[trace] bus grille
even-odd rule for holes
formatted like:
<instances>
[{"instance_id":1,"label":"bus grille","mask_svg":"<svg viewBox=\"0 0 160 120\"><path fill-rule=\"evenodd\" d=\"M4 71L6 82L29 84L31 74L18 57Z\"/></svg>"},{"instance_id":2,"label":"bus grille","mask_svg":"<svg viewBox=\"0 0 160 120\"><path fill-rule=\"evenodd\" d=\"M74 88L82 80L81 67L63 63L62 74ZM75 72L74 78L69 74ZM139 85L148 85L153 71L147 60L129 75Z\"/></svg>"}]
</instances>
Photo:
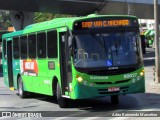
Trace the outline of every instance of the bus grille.
<instances>
[{"instance_id":1,"label":"bus grille","mask_svg":"<svg viewBox=\"0 0 160 120\"><path fill-rule=\"evenodd\" d=\"M113 84L124 83L128 82L132 79L128 79L126 80L122 80L114 82L116 83L108 82L94 82L98 85L108 85L109 83L109 85Z\"/></svg>"},{"instance_id":2,"label":"bus grille","mask_svg":"<svg viewBox=\"0 0 160 120\"><path fill-rule=\"evenodd\" d=\"M106 70L94 71L86 72L87 74L92 75L104 76L108 76L115 75L124 74L132 72L136 70L135 68L128 68L130 69L125 69L111 70Z\"/></svg>"}]
</instances>

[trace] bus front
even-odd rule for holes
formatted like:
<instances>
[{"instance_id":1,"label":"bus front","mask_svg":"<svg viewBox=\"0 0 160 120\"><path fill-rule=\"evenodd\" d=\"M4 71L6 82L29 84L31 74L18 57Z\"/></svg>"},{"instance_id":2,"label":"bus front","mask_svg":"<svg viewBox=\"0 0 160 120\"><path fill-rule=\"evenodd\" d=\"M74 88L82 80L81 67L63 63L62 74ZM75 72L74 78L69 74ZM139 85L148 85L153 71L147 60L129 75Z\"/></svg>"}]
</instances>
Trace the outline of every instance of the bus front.
<instances>
[{"instance_id":1,"label":"bus front","mask_svg":"<svg viewBox=\"0 0 160 120\"><path fill-rule=\"evenodd\" d=\"M90 98L107 96L111 96L112 101L117 101L118 95L134 93L141 93L145 91L144 82L144 69L142 56L141 43L139 31L138 20L134 17L117 17L111 16L113 17L100 17L78 20L73 23L73 29L72 50L73 64L72 69L73 79L77 82L73 82L70 96L74 99L85 99Z\"/></svg>"}]
</instances>

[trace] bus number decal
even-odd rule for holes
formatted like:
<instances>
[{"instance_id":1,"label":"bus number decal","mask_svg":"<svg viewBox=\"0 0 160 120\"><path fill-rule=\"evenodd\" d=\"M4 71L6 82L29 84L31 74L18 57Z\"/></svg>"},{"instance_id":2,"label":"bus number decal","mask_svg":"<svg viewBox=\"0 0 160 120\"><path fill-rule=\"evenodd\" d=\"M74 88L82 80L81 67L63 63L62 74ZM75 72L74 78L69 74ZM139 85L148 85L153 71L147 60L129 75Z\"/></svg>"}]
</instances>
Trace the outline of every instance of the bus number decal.
<instances>
[{"instance_id":1,"label":"bus number decal","mask_svg":"<svg viewBox=\"0 0 160 120\"><path fill-rule=\"evenodd\" d=\"M21 64L20 62L21 66L21 72L23 75L36 76L38 75L38 68L36 60L21 60Z\"/></svg>"},{"instance_id":2,"label":"bus number decal","mask_svg":"<svg viewBox=\"0 0 160 120\"><path fill-rule=\"evenodd\" d=\"M137 75L137 73L134 73L130 74L125 74L124 77L125 79L132 78L136 77Z\"/></svg>"}]
</instances>

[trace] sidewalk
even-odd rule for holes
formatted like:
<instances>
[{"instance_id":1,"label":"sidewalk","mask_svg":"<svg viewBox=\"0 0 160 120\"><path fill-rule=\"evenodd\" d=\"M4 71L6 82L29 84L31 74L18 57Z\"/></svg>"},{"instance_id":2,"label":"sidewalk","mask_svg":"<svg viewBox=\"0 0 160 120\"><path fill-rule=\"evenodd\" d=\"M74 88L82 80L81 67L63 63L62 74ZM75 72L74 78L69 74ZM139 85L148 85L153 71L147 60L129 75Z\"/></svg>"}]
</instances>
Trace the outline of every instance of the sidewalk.
<instances>
[{"instance_id":1,"label":"sidewalk","mask_svg":"<svg viewBox=\"0 0 160 120\"><path fill-rule=\"evenodd\" d=\"M155 64L155 52L153 48L146 48L147 53L143 55L144 57L145 72L145 79L146 93L160 93L160 83L156 83L154 80L153 70L154 72L153 68Z\"/></svg>"},{"instance_id":2,"label":"sidewalk","mask_svg":"<svg viewBox=\"0 0 160 120\"><path fill-rule=\"evenodd\" d=\"M146 93L160 93L160 83L156 83L154 80L153 70L153 66L151 67L147 68L149 67L145 67L145 81Z\"/></svg>"}]
</instances>

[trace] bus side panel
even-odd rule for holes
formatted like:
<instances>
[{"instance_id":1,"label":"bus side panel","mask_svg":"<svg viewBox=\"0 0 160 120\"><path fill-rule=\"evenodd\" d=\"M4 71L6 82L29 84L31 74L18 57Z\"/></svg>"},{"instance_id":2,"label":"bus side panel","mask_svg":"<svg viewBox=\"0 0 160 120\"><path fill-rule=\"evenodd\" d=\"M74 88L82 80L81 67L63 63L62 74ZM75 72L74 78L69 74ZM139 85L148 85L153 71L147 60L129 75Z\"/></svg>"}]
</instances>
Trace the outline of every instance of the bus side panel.
<instances>
[{"instance_id":1,"label":"bus side panel","mask_svg":"<svg viewBox=\"0 0 160 120\"><path fill-rule=\"evenodd\" d=\"M48 65L49 69L48 71L48 75L46 76L50 77L48 78L52 80L50 82L49 93L51 95L53 95L54 86L51 85L53 85L52 82L54 81L52 81L55 76L60 82L60 65L57 59L52 59L51 61L51 58L48 62L48 64L51 64L49 63L54 64L54 68L50 68L52 67L52 65Z\"/></svg>"},{"instance_id":2,"label":"bus side panel","mask_svg":"<svg viewBox=\"0 0 160 120\"><path fill-rule=\"evenodd\" d=\"M35 76L33 80L34 92L44 94L48 94L49 90L49 81L50 81L47 76L48 68L48 61L45 59L41 60L37 60L38 68L38 73L36 78Z\"/></svg>"},{"instance_id":3,"label":"bus side panel","mask_svg":"<svg viewBox=\"0 0 160 120\"><path fill-rule=\"evenodd\" d=\"M33 84L32 79L33 79L31 75L30 69L32 61L28 60L30 61L23 59L25 60L20 60L19 63L21 65L19 65L21 76L23 81L23 85L25 86L23 86L25 91L33 92ZM18 71L18 64L17 66L17 73ZM34 68L34 65L33 67Z\"/></svg>"},{"instance_id":4,"label":"bus side panel","mask_svg":"<svg viewBox=\"0 0 160 120\"><path fill-rule=\"evenodd\" d=\"M52 63L54 62L54 66L55 65L59 64L56 61L52 60L42 59L44 60L33 60L30 59L26 60L21 60L20 62L20 66L19 66L21 70L19 71L21 72L24 85L24 90L30 92L39 93L41 94L52 95L52 84L53 76L56 75L57 72L53 72L56 70L51 70L49 69L49 65L50 61ZM51 68L53 64L50 65Z\"/></svg>"},{"instance_id":5,"label":"bus side panel","mask_svg":"<svg viewBox=\"0 0 160 120\"><path fill-rule=\"evenodd\" d=\"M33 82L32 78L33 80L32 76L24 75L22 75L22 79L24 84L24 90L26 91L33 92Z\"/></svg>"},{"instance_id":6,"label":"bus side panel","mask_svg":"<svg viewBox=\"0 0 160 120\"><path fill-rule=\"evenodd\" d=\"M17 68L18 70L18 65L21 70L20 71L22 75L22 79L24 84L24 90L30 92L41 93L39 94L53 95L52 90L52 81L54 76L57 76L58 79L59 74L58 76L59 71L59 65L57 61L57 59L51 60L46 59L40 60L32 60L30 59L26 60L21 60L19 66L15 61L14 67L16 63L17 65L16 70ZM15 71L15 75L19 72L17 71L19 70ZM54 68L54 69L52 68L53 66ZM15 78L16 80L16 75Z\"/></svg>"}]
</instances>

